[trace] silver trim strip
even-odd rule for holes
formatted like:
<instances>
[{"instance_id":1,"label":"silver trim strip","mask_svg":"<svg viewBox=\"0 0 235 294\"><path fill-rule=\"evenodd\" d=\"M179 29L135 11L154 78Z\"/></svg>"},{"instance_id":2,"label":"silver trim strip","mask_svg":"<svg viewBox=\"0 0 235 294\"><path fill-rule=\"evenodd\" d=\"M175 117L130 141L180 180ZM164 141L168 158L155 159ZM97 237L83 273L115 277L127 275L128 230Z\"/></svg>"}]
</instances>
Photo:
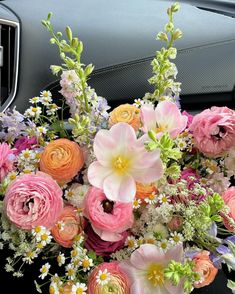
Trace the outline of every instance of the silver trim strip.
<instances>
[{"instance_id":1,"label":"silver trim strip","mask_svg":"<svg viewBox=\"0 0 235 294\"><path fill-rule=\"evenodd\" d=\"M1 107L0 105L0 110L3 112L10 106L14 99L16 95L17 88L18 82L19 64L19 55L20 37L20 24L16 22L10 20L2 19L0 17L0 23L14 27L16 31L16 37L15 35L16 41L16 45L15 43L16 48L15 52L14 71L13 82L13 86L11 92L11 93L7 99Z\"/></svg>"}]
</instances>

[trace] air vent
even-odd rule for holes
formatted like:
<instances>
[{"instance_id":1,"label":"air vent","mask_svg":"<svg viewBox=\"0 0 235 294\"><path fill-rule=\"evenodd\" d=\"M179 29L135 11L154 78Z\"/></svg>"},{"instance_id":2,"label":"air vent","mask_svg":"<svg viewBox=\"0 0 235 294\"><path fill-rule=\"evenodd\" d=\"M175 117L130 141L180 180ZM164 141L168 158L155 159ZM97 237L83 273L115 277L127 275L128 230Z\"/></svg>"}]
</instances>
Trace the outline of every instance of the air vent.
<instances>
[{"instance_id":1,"label":"air vent","mask_svg":"<svg viewBox=\"0 0 235 294\"><path fill-rule=\"evenodd\" d=\"M0 110L2 111L6 110L11 103L14 99L16 93L18 76L19 51L19 24L15 22L6 20L0 19Z\"/></svg>"}]
</instances>

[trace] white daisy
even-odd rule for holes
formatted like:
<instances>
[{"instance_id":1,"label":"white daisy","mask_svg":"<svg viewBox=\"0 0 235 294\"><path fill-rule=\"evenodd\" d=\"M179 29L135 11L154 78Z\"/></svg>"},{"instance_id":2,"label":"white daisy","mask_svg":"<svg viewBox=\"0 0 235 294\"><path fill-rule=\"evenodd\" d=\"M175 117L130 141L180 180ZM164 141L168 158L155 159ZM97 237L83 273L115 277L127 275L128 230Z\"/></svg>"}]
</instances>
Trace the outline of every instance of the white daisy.
<instances>
[{"instance_id":1,"label":"white daisy","mask_svg":"<svg viewBox=\"0 0 235 294\"><path fill-rule=\"evenodd\" d=\"M136 209L140 208L142 201L139 199L134 199L133 204L133 208Z\"/></svg>"},{"instance_id":2,"label":"white daisy","mask_svg":"<svg viewBox=\"0 0 235 294\"><path fill-rule=\"evenodd\" d=\"M136 239L132 236L128 236L125 242L125 245L129 247L127 248L133 250L138 247Z\"/></svg>"},{"instance_id":3,"label":"white daisy","mask_svg":"<svg viewBox=\"0 0 235 294\"><path fill-rule=\"evenodd\" d=\"M29 100L30 103L35 104L40 102L40 98L36 96L32 98Z\"/></svg>"},{"instance_id":4,"label":"white daisy","mask_svg":"<svg viewBox=\"0 0 235 294\"><path fill-rule=\"evenodd\" d=\"M90 270L90 269L93 265L93 260L91 259L87 256L85 256L85 257L80 263L80 264L83 268L84 273L85 272Z\"/></svg>"},{"instance_id":5,"label":"white daisy","mask_svg":"<svg viewBox=\"0 0 235 294\"><path fill-rule=\"evenodd\" d=\"M181 233L177 233L176 231L174 232L173 232L170 234L171 238L170 237L170 242L175 245L177 244L181 244L184 240L183 235Z\"/></svg>"},{"instance_id":6,"label":"white daisy","mask_svg":"<svg viewBox=\"0 0 235 294\"><path fill-rule=\"evenodd\" d=\"M108 269L104 269L104 271L99 270L97 276L96 274L96 279L97 283L103 286L103 285L107 284L110 280L110 273L106 270Z\"/></svg>"},{"instance_id":7,"label":"white daisy","mask_svg":"<svg viewBox=\"0 0 235 294\"><path fill-rule=\"evenodd\" d=\"M158 198L159 203L164 204L165 203L169 203L170 201L170 197L164 194L160 194Z\"/></svg>"},{"instance_id":8,"label":"white daisy","mask_svg":"<svg viewBox=\"0 0 235 294\"><path fill-rule=\"evenodd\" d=\"M51 266L49 263L46 263L46 264L42 266L40 270L41 274L40 273L39 278L44 279L47 275Z\"/></svg>"},{"instance_id":9,"label":"white daisy","mask_svg":"<svg viewBox=\"0 0 235 294\"><path fill-rule=\"evenodd\" d=\"M156 204L157 202L157 195L154 193L152 193L144 199L145 202L149 204Z\"/></svg>"},{"instance_id":10,"label":"white daisy","mask_svg":"<svg viewBox=\"0 0 235 294\"><path fill-rule=\"evenodd\" d=\"M57 261L59 266L62 266L65 262L65 255L64 254L60 252L58 256L57 257Z\"/></svg>"},{"instance_id":11,"label":"white daisy","mask_svg":"<svg viewBox=\"0 0 235 294\"><path fill-rule=\"evenodd\" d=\"M77 284L73 285L71 291L72 289L71 294L86 294L87 287L86 284L82 283L75 283Z\"/></svg>"}]
</instances>

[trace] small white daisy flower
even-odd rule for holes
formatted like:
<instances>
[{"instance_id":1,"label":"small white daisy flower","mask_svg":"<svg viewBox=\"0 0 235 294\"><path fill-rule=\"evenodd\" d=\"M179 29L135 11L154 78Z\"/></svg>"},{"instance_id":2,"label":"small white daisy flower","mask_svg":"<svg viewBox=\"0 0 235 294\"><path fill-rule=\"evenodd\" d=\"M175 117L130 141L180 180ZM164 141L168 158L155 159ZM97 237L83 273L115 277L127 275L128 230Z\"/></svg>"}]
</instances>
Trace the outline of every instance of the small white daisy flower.
<instances>
[{"instance_id":1,"label":"small white daisy flower","mask_svg":"<svg viewBox=\"0 0 235 294\"><path fill-rule=\"evenodd\" d=\"M60 294L59 289L57 283L53 282L52 282L49 287L49 293L58 294Z\"/></svg>"},{"instance_id":2,"label":"small white daisy flower","mask_svg":"<svg viewBox=\"0 0 235 294\"><path fill-rule=\"evenodd\" d=\"M169 203L170 201L170 197L164 194L160 194L158 198L159 203L163 204L164 203Z\"/></svg>"},{"instance_id":3,"label":"small white daisy flower","mask_svg":"<svg viewBox=\"0 0 235 294\"><path fill-rule=\"evenodd\" d=\"M136 209L140 208L142 201L139 199L134 199L133 204L133 208Z\"/></svg>"},{"instance_id":4,"label":"small white daisy flower","mask_svg":"<svg viewBox=\"0 0 235 294\"><path fill-rule=\"evenodd\" d=\"M40 98L36 96L32 98L29 100L30 103L35 104L40 102Z\"/></svg>"},{"instance_id":5,"label":"small white daisy flower","mask_svg":"<svg viewBox=\"0 0 235 294\"><path fill-rule=\"evenodd\" d=\"M87 256L80 262L80 264L83 268L84 273L85 272L90 270L90 269L93 265L93 260L91 259Z\"/></svg>"},{"instance_id":6,"label":"small white daisy flower","mask_svg":"<svg viewBox=\"0 0 235 294\"><path fill-rule=\"evenodd\" d=\"M47 275L51 266L49 263L47 263L43 265L40 270L41 274L40 273L39 278L44 279Z\"/></svg>"},{"instance_id":7,"label":"small white daisy flower","mask_svg":"<svg viewBox=\"0 0 235 294\"><path fill-rule=\"evenodd\" d=\"M133 250L138 247L136 239L132 236L128 236L125 242L125 245L129 247L127 248Z\"/></svg>"},{"instance_id":8,"label":"small white daisy flower","mask_svg":"<svg viewBox=\"0 0 235 294\"><path fill-rule=\"evenodd\" d=\"M96 274L96 279L97 283L103 286L103 285L107 284L110 280L110 273L106 270L108 269L104 269L104 271L99 270L97 276Z\"/></svg>"},{"instance_id":9,"label":"small white daisy flower","mask_svg":"<svg viewBox=\"0 0 235 294\"><path fill-rule=\"evenodd\" d=\"M42 112L42 111L41 107L33 107L31 106L30 108L25 111L24 115L27 117L33 117L38 118Z\"/></svg>"},{"instance_id":10,"label":"small white daisy flower","mask_svg":"<svg viewBox=\"0 0 235 294\"><path fill-rule=\"evenodd\" d=\"M64 254L60 252L58 256L57 257L57 261L59 266L63 266L61 265L65 264L65 255Z\"/></svg>"},{"instance_id":11,"label":"small white daisy flower","mask_svg":"<svg viewBox=\"0 0 235 294\"><path fill-rule=\"evenodd\" d=\"M40 97L41 103L46 106L48 106L52 101L52 97L51 97L52 95L50 91L43 91L39 94L41 94Z\"/></svg>"},{"instance_id":12,"label":"small white daisy flower","mask_svg":"<svg viewBox=\"0 0 235 294\"><path fill-rule=\"evenodd\" d=\"M23 258L22 260L27 263L30 264L34 263L33 262L33 260L35 257L36 259L38 255L37 254L35 251L29 251L25 253Z\"/></svg>"},{"instance_id":13,"label":"small white daisy flower","mask_svg":"<svg viewBox=\"0 0 235 294\"><path fill-rule=\"evenodd\" d=\"M160 241L157 243L157 245L164 253L169 249L170 245L168 240L165 239Z\"/></svg>"},{"instance_id":14,"label":"small white daisy flower","mask_svg":"<svg viewBox=\"0 0 235 294\"><path fill-rule=\"evenodd\" d=\"M41 235L45 233L47 230L44 226L38 226L34 227L31 231L32 235L36 237L40 237L41 239Z\"/></svg>"},{"instance_id":15,"label":"small white daisy flower","mask_svg":"<svg viewBox=\"0 0 235 294\"><path fill-rule=\"evenodd\" d=\"M71 294L86 294L87 287L85 283L75 283L77 284L73 285L71 291L72 289Z\"/></svg>"},{"instance_id":16,"label":"small white daisy flower","mask_svg":"<svg viewBox=\"0 0 235 294\"><path fill-rule=\"evenodd\" d=\"M38 135L46 134L47 132L47 128L42 126L38 126L40 127L37 127L36 132L37 136Z\"/></svg>"},{"instance_id":17,"label":"small white daisy flower","mask_svg":"<svg viewBox=\"0 0 235 294\"><path fill-rule=\"evenodd\" d=\"M181 233L177 233L176 231L174 232L173 232L169 235L171 236L170 241L171 243L176 245L177 244L181 244L184 240L183 235Z\"/></svg>"},{"instance_id":18,"label":"small white daisy flower","mask_svg":"<svg viewBox=\"0 0 235 294\"><path fill-rule=\"evenodd\" d=\"M145 202L149 204L156 204L157 202L157 195L154 193L152 193L144 199Z\"/></svg>"},{"instance_id":19,"label":"small white daisy flower","mask_svg":"<svg viewBox=\"0 0 235 294\"><path fill-rule=\"evenodd\" d=\"M66 275L70 280L74 280L76 275L76 271L75 267L71 264L68 264L66 267Z\"/></svg>"}]
</instances>

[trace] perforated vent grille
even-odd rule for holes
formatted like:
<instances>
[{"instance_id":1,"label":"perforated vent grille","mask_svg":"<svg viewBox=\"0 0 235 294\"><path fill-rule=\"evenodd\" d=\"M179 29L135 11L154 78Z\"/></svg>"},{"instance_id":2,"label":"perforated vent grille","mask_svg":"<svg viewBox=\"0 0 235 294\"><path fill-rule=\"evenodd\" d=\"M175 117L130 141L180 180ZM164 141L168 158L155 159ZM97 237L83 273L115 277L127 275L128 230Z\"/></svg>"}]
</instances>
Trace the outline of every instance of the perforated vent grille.
<instances>
[{"instance_id":1,"label":"perforated vent grille","mask_svg":"<svg viewBox=\"0 0 235 294\"><path fill-rule=\"evenodd\" d=\"M0 19L0 110L2 111L6 109L14 98L16 92L18 73L18 68L19 46L19 24L11 21Z\"/></svg>"}]
</instances>

